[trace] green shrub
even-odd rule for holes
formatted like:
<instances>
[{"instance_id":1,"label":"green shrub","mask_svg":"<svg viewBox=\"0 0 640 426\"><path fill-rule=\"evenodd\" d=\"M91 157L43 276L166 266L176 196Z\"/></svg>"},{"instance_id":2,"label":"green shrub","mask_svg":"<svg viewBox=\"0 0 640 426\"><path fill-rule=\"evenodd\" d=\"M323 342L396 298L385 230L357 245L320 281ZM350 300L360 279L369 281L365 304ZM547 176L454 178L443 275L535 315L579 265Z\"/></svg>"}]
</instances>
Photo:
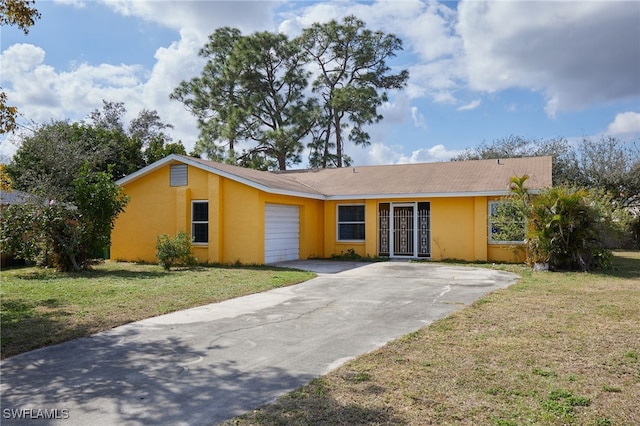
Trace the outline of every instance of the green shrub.
<instances>
[{"instance_id":1,"label":"green shrub","mask_svg":"<svg viewBox=\"0 0 640 426\"><path fill-rule=\"evenodd\" d=\"M607 221L591 194L587 190L562 187L556 187L544 191L533 199L529 210L528 235L528 245L529 255L533 262L549 262L552 269L559 270L579 270L586 271L599 267L606 267L610 266L612 255L604 246L603 239L606 230L605 225Z\"/></svg>"},{"instance_id":2,"label":"green shrub","mask_svg":"<svg viewBox=\"0 0 640 426\"><path fill-rule=\"evenodd\" d=\"M180 232L172 238L168 235L160 235L157 239L156 250L157 248L156 256L159 261L159 263L165 270L169 270L174 266L189 266L195 264L196 260L192 253L192 245L189 236L184 232Z\"/></svg>"},{"instance_id":3,"label":"green shrub","mask_svg":"<svg viewBox=\"0 0 640 426\"><path fill-rule=\"evenodd\" d=\"M94 173L84 166L72 184L71 194L68 200L59 201L33 196L26 203L7 206L2 209L0 221L0 251L13 254L17 258L34 262L40 266L53 266L59 271L77 271L88 267L90 259L110 246L110 235L116 218L124 209L130 199L123 193L121 187L114 182L109 174L104 172Z\"/></svg>"}]
</instances>

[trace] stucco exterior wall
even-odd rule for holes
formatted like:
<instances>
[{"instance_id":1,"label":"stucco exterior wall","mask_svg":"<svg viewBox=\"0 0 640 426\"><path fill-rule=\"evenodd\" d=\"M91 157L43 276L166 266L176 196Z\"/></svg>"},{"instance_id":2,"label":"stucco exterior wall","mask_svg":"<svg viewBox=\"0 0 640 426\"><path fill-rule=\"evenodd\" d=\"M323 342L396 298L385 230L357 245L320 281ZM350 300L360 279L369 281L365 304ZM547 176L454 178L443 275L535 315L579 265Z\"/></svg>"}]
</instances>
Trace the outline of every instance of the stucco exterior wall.
<instances>
[{"instance_id":1,"label":"stucco exterior wall","mask_svg":"<svg viewBox=\"0 0 640 426\"><path fill-rule=\"evenodd\" d=\"M205 244L194 244L193 252L199 262L260 264L264 262L264 204L275 204L294 205L300 207L300 258L323 256L324 229L322 201L281 195L268 194L248 186L193 167L188 166L188 186L170 187L168 165L125 185L124 190L131 198L129 205L116 221L112 236L111 258L118 260L156 262L155 247L157 236L163 234L174 235L181 231L191 233L191 202L198 200L209 200L209 242Z\"/></svg>"},{"instance_id":2,"label":"stucco exterior wall","mask_svg":"<svg viewBox=\"0 0 640 426\"><path fill-rule=\"evenodd\" d=\"M156 262L155 247L157 236L163 234L174 235L180 231L191 232L191 201L198 200L209 200L209 243L194 245L194 253L199 262L260 264L264 262L264 221L266 204L298 205L300 214L300 258L321 257L327 258L333 255L345 254L351 250L361 256L378 256L378 211L380 203L403 203L430 202L431 260L456 259L474 261L520 262L524 260L524 250L513 246L501 246L488 243L488 197L457 197L390 199L358 199L342 201L326 201L283 195L270 194L230 179L225 178L196 167L188 166L188 186L171 187L169 181L170 165L162 167L126 184L123 189L132 198L124 213L118 217L112 235L111 258L119 260ZM365 206L365 242L337 242L337 205L358 204Z\"/></svg>"},{"instance_id":3,"label":"stucco exterior wall","mask_svg":"<svg viewBox=\"0 0 640 426\"><path fill-rule=\"evenodd\" d=\"M473 261L520 262L524 260L523 249L513 247L488 244L488 198L483 196L469 197L388 199L335 201L326 201L324 206L325 226L326 232L324 236L325 250L323 257L344 254L351 250L362 256L376 256L378 252L378 204L383 203L402 203L429 202L431 218L431 260L455 259ZM337 242L337 205L361 204L365 204L366 238L365 242Z\"/></svg>"},{"instance_id":4,"label":"stucco exterior wall","mask_svg":"<svg viewBox=\"0 0 640 426\"><path fill-rule=\"evenodd\" d=\"M182 198L186 197L186 188L169 188L169 167L158 170L131 183L124 188L124 192L130 196L130 201L123 213L117 217L111 237L112 245L110 253L112 259L121 260L155 262L155 247L157 236L161 234L176 234L178 191L182 192Z\"/></svg>"},{"instance_id":5,"label":"stucco exterior wall","mask_svg":"<svg viewBox=\"0 0 640 426\"><path fill-rule=\"evenodd\" d=\"M473 242L474 240L474 200L468 196L464 198L441 198L433 200L431 206L432 252L432 260L455 259L474 260L475 255Z\"/></svg>"},{"instance_id":6,"label":"stucco exterior wall","mask_svg":"<svg viewBox=\"0 0 640 426\"><path fill-rule=\"evenodd\" d=\"M351 250L362 256L376 256L378 252L378 204L383 203L402 203L429 202L431 211L431 259L436 260L448 259L475 260L487 260L487 202L486 197L461 197L457 198L423 198L358 200L338 201L326 201L324 209L325 215L325 250L324 257L346 253ZM337 242L337 205L361 204L365 204L366 242Z\"/></svg>"}]
</instances>

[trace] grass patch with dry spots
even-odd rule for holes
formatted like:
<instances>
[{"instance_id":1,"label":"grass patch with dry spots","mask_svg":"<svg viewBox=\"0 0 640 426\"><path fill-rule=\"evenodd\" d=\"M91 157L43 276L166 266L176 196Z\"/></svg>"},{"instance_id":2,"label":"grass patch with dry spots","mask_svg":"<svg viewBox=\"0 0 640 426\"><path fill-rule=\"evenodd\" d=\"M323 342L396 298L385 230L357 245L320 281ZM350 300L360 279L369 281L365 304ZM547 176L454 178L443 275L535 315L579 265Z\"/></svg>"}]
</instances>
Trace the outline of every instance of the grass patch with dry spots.
<instances>
[{"instance_id":1,"label":"grass patch with dry spots","mask_svg":"<svg viewBox=\"0 0 640 426\"><path fill-rule=\"evenodd\" d=\"M614 269L598 273L534 273L522 266L502 264L499 268L520 274L522 278L517 284L490 294L468 307L357 359L266 406L227 422L236 425L373 425L379 424L410 425L590 425L599 426L640 424L640 270L640 252L617 252L614 262Z\"/></svg>"},{"instance_id":2,"label":"grass patch with dry spots","mask_svg":"<svg viewBox=\"0 0 640 426\"><path fill-rule=\"evenodd\" d=\"M168 272L156 265L146 265L127 263L108 262L95 266L93 270L76 273L59 273L52 270L33 268L26 268L3 270L1 275L2 285L0 292L1 353L3 358L41 347L89 335L127 323L171 312L306 281L316 275L312 273L266 267L201 267Z\"/></svg>"}]
</instances>

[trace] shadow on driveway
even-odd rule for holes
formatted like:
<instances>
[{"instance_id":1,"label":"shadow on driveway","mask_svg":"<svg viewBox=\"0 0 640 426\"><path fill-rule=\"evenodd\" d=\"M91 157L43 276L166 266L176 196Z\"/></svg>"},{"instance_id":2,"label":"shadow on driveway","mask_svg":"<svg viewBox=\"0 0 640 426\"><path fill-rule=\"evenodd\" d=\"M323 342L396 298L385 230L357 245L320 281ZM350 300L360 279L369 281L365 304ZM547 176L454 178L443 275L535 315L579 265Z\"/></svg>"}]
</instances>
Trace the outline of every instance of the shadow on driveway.
<instances>
[{"instance_id":1,"label":"shadow on driveway","mask_svg":"<svg viewBox=\"0 0 640 426\"><path fill-rule=\"evenodd\" d=\"M373 350L398 337L414 331L467 305L488 292L513 284L519 277L502 271L422 263L392 262L371 263L303 261L287 262L283 266L316 271L320 276L304 283L181 311L125 325L96 335L11 357L1 363L2 424L58 424L62 425L113 424L141 425L154 424L193 425L218 423L269 402L361 354ZM43 412L37 410L59 410L55 414L68 413L68 419L36 419L28 421L11 418L20 415L34 417Z\"/></svg>"}]
</instances>

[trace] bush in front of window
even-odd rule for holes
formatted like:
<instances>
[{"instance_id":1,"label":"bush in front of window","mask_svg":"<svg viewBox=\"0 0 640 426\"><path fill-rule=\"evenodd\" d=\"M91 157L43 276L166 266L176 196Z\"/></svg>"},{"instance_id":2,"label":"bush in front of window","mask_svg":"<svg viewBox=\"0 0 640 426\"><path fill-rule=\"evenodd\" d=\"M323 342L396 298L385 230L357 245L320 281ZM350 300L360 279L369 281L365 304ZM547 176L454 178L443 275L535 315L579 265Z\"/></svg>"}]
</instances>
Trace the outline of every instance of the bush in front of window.
<instances>
[{"instance_id":1,"label":"bush in front of window","mask_svg":"<svg viewBox=\"0 0 640 426\"><path fill-rule=\"evenodd\" d=\"M612 252L605 248L603 238L607 230L607 218L602 206L598 206L599 200L595 199L587 190L564 187L555 187L546 190L533 199L529 213L529 221L528 236L530 256L535 263L538 257L549 263L550 268L557 270L574 270L589 271L596 268L607 268L611 267Z\"/></svg>"},{"instance_id":2,"label":"bush in front of window","mask_svg":"<svg viewBox=\"0 0 640 426\"><path fill-rule=\"evenodd\" d=\"M185 232L180 232L173 237L173 238L168 235L159 235L157 238L156 250L157 248L156 256L161 266L168 271L174 266L190 266L195 264L196 260L192 253L192 246L190 238Z\"/></svg>"}]
</instances>

